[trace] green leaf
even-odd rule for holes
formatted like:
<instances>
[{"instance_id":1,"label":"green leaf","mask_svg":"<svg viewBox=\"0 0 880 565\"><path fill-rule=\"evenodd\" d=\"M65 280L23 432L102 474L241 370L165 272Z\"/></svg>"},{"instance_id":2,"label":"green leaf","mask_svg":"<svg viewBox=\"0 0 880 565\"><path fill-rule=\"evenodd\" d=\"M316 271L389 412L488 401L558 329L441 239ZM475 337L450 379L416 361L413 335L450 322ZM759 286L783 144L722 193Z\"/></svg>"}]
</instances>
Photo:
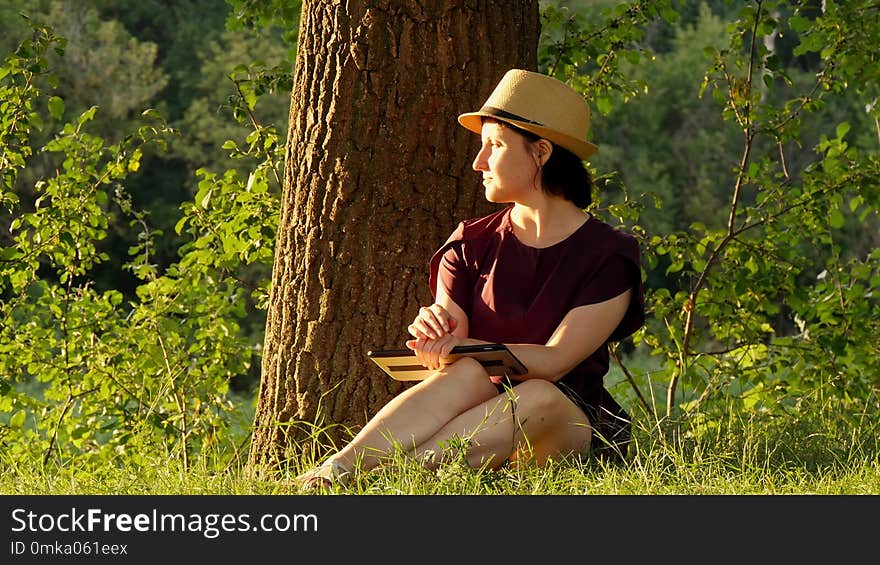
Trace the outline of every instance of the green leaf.
<instances>
[{"instance_id":1,"label":"green leaf","mask_svg":"<svg viewBox=\"0 0 880 565\"><path fill-rule=\"evenodd\" d=\"M678 11L671 7L662 7L661 14L664 20L671 24L676 24L679 20L680 15L679 15Z\"/></svg>"},{"instance_id":2,"label":"green leaf","mask_svg":"<svg viewBox=\"0 0 880 565\"><path fill-rule=\"evenodd\" d=\"M596 99L597 108L602 115L607 115L611 112L612 108L612 102L610 98L606 96L601 96Z\"/></svg>"},{"instance_id":3,"label":"green leaf","mask_svg":"<svg viewBox=\"0 0 880 565\"><path fill-rule=\"evenodd\" d=\"M22 256L22 253L15 247L4 247L0 249L0 261L11 261L18 258Z\"/></svg>"},{"instance_id":4,"label":"green leaf","mask_svg":"<svg viewBox=\"0 0 880 565\"><path fill-rule=\"evenodd\" d=\"M182 232L182 231L189 219L187 215L182 216L174 226L174 230L179 236Z\"/></svg>"},{"instance_id":5,"label":"green leaf","mask_svg":"<svg viewBox=\"0 0 880 565\"><path fill-rule=\"evenodd\" d=\"M792 29L797 32L803 32L809 29L812 23L810 20L799 15L793 15L789 20L789 24Z\"/></svg>"},{"instance_id":6,"label":"green leaf","mask_svg":"<svg viewBox=\"0 0 880 565\"><path fill-rule=\"evenodd\" d=\"M206 191L204 195L200 200L200 204L202 208L207 209L212 195L213 189L211 188Z\"/></svg>"},{"instance_id":7,"label":"green leaf","mask_svg":"<svg viewBox=\"0 0 880 565\"><path fill-rule=\"evenodd\" d=\"M106 295L109 303L113 306L117 306L121 303L123 299L123 295L118 291L112 290L114 291L108 291Z\"/></svg>"},{"instance_id":8,"label":"green leaf","mask_svg":"<svg viewBox=\"0 0 880 565\"><path fill-rule=\"evenodd\" d=\"M679 272L683 269L684 265L684 261L680 260L676 260L671 263L667 269L666 274L671 274Z\"/></svg>"},{"instance_id":9,"label":"green leaf","mask_svg":"<svg viewBox=\"0 0 880 565\"><path fill-rule=\"evenodd\" d=\"M19 410L10 418L9 425L12 428L19 428L23 427L25 420L26 416L26 412L23 410Z\"/></svg>"},{"instance_id":10,"label":"green leaf","mask_svg":"<svg viewBox=\"0 0 880 565\"><path fill-rule=\"evenodd\" d=\"M628 50L623 52L623 56L627 62L634 65L639 63L640 59L640 53L637 51Z\"/></svg>"},{"instance_id":11,"label":"green leaf","mask_svg":"<svg viewBox=\"0 0 880 565\"><path fill-rule=\"evenodd\" d=\"M845 223L845 219L842 213L837 209L832 209L829 214L829 223L832 228L839 229L843 227Z\"/></svg>"},{"instance_id":12,"label":"green leaf","mask_svg":"<svg viewBox=\"0 0 880 565\"><path fill-rule=\"evenodd\" d=\"M863 198L859 195L857 195L851 199L849 203L849 207L851 212L855 212L864 202Z\"/></svg>"},{"instance_id":13,"label":"green leaf","mask_svg":"<svg viewBox=\"0 0 880 565\"><path fill-rule=\"evenodd\" d=\"M88 109L79 116L78 120L78 124L82 125L87 122L93 120L96 113L98 109L98 106L94 105Z\"/></svg>"},{"instance_id":14,"label":"green leaf","mask_svg":"<svg viewBox=\"0 0 880 565\"><path fill-rule=\"evenodd\" d=\"M56 120L61 120L64 112L65 106L63 99L57 96L54 96L49 99L48 104L48 109L51 116Z\"/></svg>"},{"instance_id":15,"label":"green leaf","mask_svg":"<svg viewBox=\"0 0 880 565\"><path fill-rule=\"evenodd\" d=\"M33 127L38 130L43 130L43 119L38 113L34 112L28 116L28 123Z\"/></svg>"}]
</instances>

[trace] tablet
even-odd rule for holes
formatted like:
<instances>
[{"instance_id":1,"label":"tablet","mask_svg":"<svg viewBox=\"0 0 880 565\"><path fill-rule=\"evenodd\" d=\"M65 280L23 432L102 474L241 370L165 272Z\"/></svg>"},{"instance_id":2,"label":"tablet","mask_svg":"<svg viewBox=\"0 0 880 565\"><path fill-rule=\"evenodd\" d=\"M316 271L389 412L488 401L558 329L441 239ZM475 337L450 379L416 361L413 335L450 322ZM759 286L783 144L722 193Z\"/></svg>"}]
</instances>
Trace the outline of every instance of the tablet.
<instances>
[{"instance_id":1,"label":"tablet","mask_svg":"<svg viewBox=\"0 0 880 565\"><path fill-rule=\"evenodd\" d=\"M527 373L527 367L503 344L487 344L458 346L454 348L448 357L452 361L465 356L472 357L481 363L490 375L522 375ZM413 351L409 349L386 350L370 351L366 354L393 379L401 381L414 381L423 380L435 372L419 364Z\"/></svg>"}]
</instances>

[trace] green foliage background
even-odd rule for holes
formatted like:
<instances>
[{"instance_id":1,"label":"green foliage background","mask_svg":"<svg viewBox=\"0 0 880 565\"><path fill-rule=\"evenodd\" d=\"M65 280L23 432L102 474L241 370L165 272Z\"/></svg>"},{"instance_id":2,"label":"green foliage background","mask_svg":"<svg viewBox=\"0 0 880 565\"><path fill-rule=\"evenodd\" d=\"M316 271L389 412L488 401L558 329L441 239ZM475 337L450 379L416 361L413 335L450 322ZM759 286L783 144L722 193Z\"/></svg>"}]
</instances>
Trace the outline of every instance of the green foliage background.
<instances>
[{"instance_id":1,"label":"green foliage background","mask_svg":"<svg viewBox=\"0 0 880 565\"><path fill-rule=\"evenodd\" d=\"M0 73L0 440L6 457L66 465L76 462L135 464L159 453L189 468L194 456L224 466L245 450L256 388L277 215L298 5L286 2L188 0L156 13L131 0L18 2L0 9L4 60ZM592 135L601 148L590 164L599 183L592 212L640 237L650 320L644 329L614 350L619 362L607 379L649 436L676 441L723 434L733 420L747 418L769 428L831 408L836 418L820 432L824 448L841 458L856 445L876 453L880 303L878 299L880 160L879 60L880 4L867 0L848 2L543 1L539 68L588 92L594 109ZM805 459L812 439L785 443L783 458Z\"/></svg>"}]
</instances>

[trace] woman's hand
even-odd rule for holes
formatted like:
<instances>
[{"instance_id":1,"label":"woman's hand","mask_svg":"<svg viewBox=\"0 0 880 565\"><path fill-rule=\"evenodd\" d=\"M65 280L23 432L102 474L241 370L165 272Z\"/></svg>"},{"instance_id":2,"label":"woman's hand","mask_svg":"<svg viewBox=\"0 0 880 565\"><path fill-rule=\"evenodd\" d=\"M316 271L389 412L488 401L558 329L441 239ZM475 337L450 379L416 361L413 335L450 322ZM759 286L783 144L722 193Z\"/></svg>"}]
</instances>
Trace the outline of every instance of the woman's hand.
<instances>
[{"instance_id":1,"label":"woman's hand","mask_svg":"<svg viewBox=\"0 0 880 565\"><path fill-rule=\"evenodd\" d=\"M458 326L458 321L450 314L448 310L439 304L435 303L430 306L421 308L413 323L408 326L408 331L415 339L406 341L406 346L414 351L420 364L429 369L434 370L438 369L445 365L442 359L450 353L453 347L462 343L463 339L451 334Z\"/></svg>"},{"instance_id":2,"label":"woman's hand","mask_svg":"<svg viewBox=\"0 0 880 565\"><path fill-rule=\"evenodd\" d=\"M458 321L440 304L435 303L430 306L420 308L419 313L411 324L407 328L409 333L418 340L438 340L447 334L451 334L458 325Z\"/></svg>"},{"instance_id":3,"label":"woman's hand","mask_svg":"<svg viewBox=\"0 0 880 565\"><path fill-rule=\"evenodd\" d=\"M452 334L448 333L438 339L422 339L408 340L405 345L414 351L419 364L431 370L436 370L441 368L447 364L444 360L456 346L462 344L464 340Z\"/></svg>"}]
</instances>

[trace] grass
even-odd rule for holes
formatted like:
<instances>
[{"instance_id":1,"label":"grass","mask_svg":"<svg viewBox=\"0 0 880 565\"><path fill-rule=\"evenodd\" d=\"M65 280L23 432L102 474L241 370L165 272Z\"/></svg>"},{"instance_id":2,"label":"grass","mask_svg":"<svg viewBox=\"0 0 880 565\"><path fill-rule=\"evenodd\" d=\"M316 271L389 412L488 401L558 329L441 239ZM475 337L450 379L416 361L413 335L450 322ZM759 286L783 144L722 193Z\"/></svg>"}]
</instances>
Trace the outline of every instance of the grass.
<instances>
[{"instance_id":1,"label":"grass","mask_svg":"<svg viewBox=\"0 0 880 565\"><path fill-rule=\"evenodd\" d=\"M475 494L502 495L634 495L689 494L693 495L880 494L880 453L876 418L855 420L839 409L827 406L803 416L780 419L758 414L738 415L731 412L709 419L666 427L666 434L635 419L633 444L624 462L612 463L597 460L552 462L544 467L508 466L496 471L473 469L459 463L450 463L431 473L400 454L347 487L334 491L341 494L368 495L452 495ZM0 493L52 495L71 494L205 495L210 494L298 494L288 480L314 463L310 454L273 476L254 476L239 462L229 463L228 456L216 465L208 457L197 458L187 471L172 452L119 456L114 462L100 461L43 466L40 459L29 460L15 459L7 453L0 454ZM302 453L318 451L315 444Z\"/></svg>"}]
</instances>

